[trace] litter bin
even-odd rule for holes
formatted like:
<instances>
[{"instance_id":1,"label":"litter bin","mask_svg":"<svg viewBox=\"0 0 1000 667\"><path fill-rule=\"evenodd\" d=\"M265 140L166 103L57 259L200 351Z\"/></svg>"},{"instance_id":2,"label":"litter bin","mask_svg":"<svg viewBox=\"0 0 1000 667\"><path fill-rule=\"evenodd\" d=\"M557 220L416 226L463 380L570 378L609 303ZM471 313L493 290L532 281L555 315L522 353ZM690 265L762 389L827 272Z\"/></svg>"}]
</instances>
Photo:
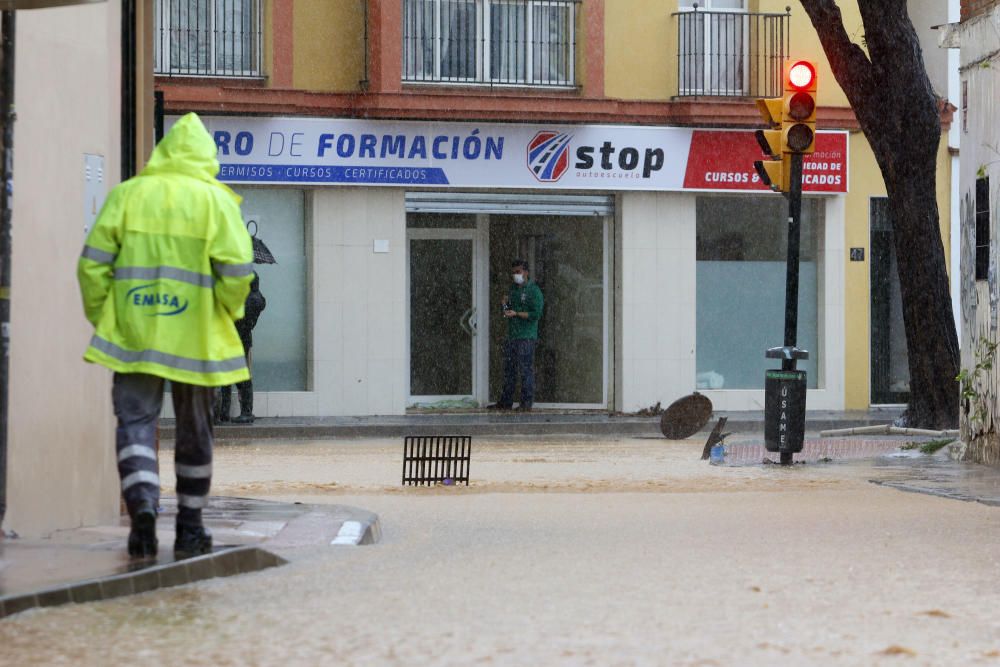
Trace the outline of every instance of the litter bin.
<instances>
[{"instance_id":1,"label":"litter bin","mask_svg":"<svg viewBox=\"0 0 1000 667\"><path fill-rule=\"evenodd\" d=\"M806 372L802 370L785 370L775 369L766 371L765 378L765 446L768 452L795 453L801 452L803 448L805 425L806 393Z\"/></svg>"}]
</instances>

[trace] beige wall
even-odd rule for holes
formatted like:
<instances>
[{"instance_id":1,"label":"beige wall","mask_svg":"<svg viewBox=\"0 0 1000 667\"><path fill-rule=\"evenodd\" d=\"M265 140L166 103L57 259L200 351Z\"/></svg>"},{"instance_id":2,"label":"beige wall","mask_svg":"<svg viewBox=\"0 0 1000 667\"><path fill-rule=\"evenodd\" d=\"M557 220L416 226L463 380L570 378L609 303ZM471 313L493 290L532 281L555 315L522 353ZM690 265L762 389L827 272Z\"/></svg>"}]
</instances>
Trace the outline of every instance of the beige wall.
<instances>
[{"instance_id":1,"label":"beige wall","mask_svg":"<svg viewBox=\"0 0 1000 667\"><path fill-rule=\"evenodd\" d=\"M75 278L75 266L84 238L84 153L104 155L107 179L115 182L119 173L119 78L120 2L17 12L16 98L18 118L15 128L12 290L10 429L8 472L8 511L4 526L26 536L41 535L60 528L114 521L118 514L118 485L113 446L114 426L110 401L110 373L80 360L91 331L83 316Z\"/></svg>"}]
</instances>

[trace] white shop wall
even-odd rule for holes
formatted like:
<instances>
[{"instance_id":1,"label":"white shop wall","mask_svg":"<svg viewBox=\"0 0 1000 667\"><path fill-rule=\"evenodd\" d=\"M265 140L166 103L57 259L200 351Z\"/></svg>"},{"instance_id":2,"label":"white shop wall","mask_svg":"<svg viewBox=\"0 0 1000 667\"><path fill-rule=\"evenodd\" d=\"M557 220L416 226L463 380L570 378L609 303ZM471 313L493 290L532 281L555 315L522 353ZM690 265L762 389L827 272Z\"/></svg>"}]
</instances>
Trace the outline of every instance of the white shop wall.
<instances>
[{"instance_id":1,"label":"white shop wall","mask_svg":"<svg viewBox=\"0 0 1000 667\"><path fill-rule=\"evenodd\" d=\"M404 191L395 189L338 188L314 190L312 195L313 243L313 372L317 414L334 416L404 414L407 388L406 346L406 272ZM376 240L383 250L387 241L388 252L374 252Z\"/></svg>"},{"instance_id":2,"label":"white shop wall","mask_svg":"<svg viewBox=\"0 0 1000 667\"><path fill-rule=\"evenodd\" d=\"M694 390L696 341L695 267L695 197L690 195L666 193L622 193L621 198L621 297L622 303L620 397L621 409L630 412L654 405L658 400L663 406Z\"/></svg>"}]
</instances>

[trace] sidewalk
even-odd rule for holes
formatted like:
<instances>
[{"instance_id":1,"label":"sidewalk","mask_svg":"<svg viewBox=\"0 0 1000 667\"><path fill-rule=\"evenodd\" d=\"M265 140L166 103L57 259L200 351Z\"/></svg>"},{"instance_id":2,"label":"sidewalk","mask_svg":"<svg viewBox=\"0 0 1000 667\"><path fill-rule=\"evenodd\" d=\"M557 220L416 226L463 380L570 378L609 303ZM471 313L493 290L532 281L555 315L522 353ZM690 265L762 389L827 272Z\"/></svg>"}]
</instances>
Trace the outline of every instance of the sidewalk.
<instances>
[{"instance_id":1,"label":"sidewalk","mask_svg":"<svg viewBox=\"0 0 1000 667\"><path fill-rule=\"evenodd\" d=\"M128 519L124 517L118 525L90 527L58 531L48 538L38 540L0 539L0 618L31 608L108 599L220 576L230 576L281 565L287 562L286 557L297 548L324 545L352 546L376 543L380 538L379 518L370 512L346 506L316 506L214 496L204 514L204 522L213 534L215 548L211 554L177 561L173 559L173 537L176 503L173 498L164 498L158 522L159 554L155 560L131 561L127 555L126 544L129 527Z\"/></svg>"},{"instance_id":2,"label":"sidewalk","mask_svg":"<svg viewBox=\"0 0 1000 667\"><path fill-rule=\"evenodd\" d=\"M421 412L392 416L338 417L281 417L259 418L251 425L224 424L216 427L216 437L222 440L272 439L377 438L403 437L407 435L536 436L602 436L606 437L661 436L659 416L620 415L597 411L539 410L528 413L475 410L431 413ZM807 411L806 430L812 432L829 429L876 425L890 423L901 414L902 409L889 407L858 411ZM764 411L728 412L717 411L703 430L708 432L719 417L728 417L726 430L734 433L763 432ZM160 429L160 438L169 440L174 438L174 419L162 419Z\"/></svg>"}]
</instances>

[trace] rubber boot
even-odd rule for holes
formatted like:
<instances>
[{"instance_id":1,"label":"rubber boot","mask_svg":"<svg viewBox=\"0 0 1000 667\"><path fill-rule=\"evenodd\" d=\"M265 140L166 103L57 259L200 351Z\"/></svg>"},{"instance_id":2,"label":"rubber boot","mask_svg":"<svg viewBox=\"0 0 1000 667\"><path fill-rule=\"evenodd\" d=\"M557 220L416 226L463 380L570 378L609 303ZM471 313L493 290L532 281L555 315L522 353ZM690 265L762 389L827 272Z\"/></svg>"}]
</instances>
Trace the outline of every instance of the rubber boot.
<instances>
[{"instance_id":1,"label":"rubber boot","mask_svg":"<svg viewBox=\"0 0 1000 667\"><path fill-rule=\"evenodd\" d=\"M151 500L145 500L140 502L132 514L131 523L131 528L128 539L128 552L131 557L139 558L156 557L158 549L158 542L155 529L156 519L156 510L154 504Z\"/></svg>"},{"instance_id":2,"label":"rubber boot","mask_svg":"<svg viewBox=\"0 0 1000 667\"><path fill-rule=\"evenodd\" d=\"M174 548L174 555L176 559L185 558L210 553L212 549L212 534L202 525L191 525L178 523L176 527L176 534Z\"/></svg>"}]
</instances>

